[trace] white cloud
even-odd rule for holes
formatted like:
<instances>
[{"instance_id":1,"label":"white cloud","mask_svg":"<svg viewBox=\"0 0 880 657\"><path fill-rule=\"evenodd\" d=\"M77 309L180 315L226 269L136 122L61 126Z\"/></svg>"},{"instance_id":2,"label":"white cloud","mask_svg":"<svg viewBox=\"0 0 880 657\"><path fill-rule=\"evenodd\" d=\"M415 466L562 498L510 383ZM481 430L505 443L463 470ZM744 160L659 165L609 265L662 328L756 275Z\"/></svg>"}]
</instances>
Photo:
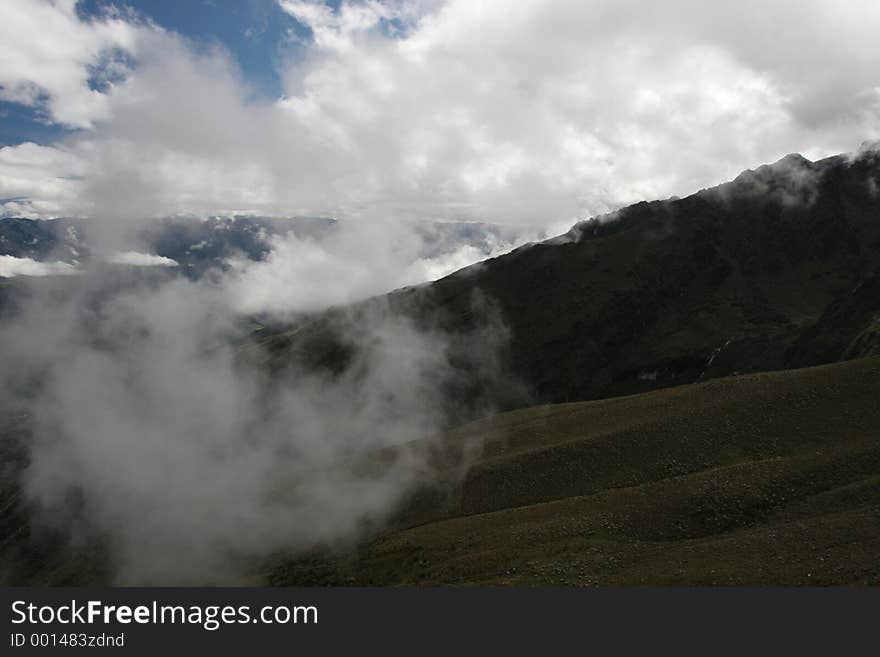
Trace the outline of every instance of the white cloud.
<instances>
[{"instance_id":1,"label":"white cloud","mask_svg":"<svg viewBox=\"0 0 880 657\"><path fill-rule=\"evenodd\" d=\"M41 146L28 141L17 145L0 148L0 198L19 198L29 201L25 204L28 214L51 216L74 212L81 209L79 197L82 191L82 177L86 172L86 164L79 156L62 146ZM3 205L7 215L13 210L9 203Z\"/></svg>"},{"instance_id":2,"label":"white cloud","mask_svg":"<svg viewBox=\"0 0 880 657\"><path fill-rule=\"evenodd\" d=\"M259 565L275 555L352 543L383 525L411 490L431 482L436 472L432 436L439 436L449 413L463 412L462 402L449 395L461 375L461 358L508 390L512 386L498 367L498 350L506 337L487 308L472 307L481 329L451 336L418 327L380 304L335 322L341 339L353 348L350 365L333 377L295 366L268 378L252 348L229 341L242 330L227 309L225 291L213 282L175 278L156 285L128 276L127 285L90 272L71 285L36 285L13 321L0 322L0 394L16 408L26 408L33 421L33 439L28 441L28 466L20 482L34 525L69 531L74 540L97 535L105 538L115 584L241 584L252 580ZM383 468L366 467L381 453Z\"/></svg>"},{"instance_id":3,"label":"white cloud","mask_svg":"<svg viewBox=\"0 0 880 657\"><path fill-rule=\"evenodd\" d=\"M138 28L121 17L85 22L78 19L75 7L77 0L4 0L0 13L0 99L44 107L52 121L80 128L91 128L96 120L109 119L108 96L89 87L89 78L108 63L107 56L115 49L133 52Z\"/></svg>"},{"instance_id":4,"label":"white cloud","mask_svg":"<svg viewBox=\"0 0 880 657\"><path fill-rule=\"evenodd\" d=\"M356 218L475 218L531 226L562 225L639 199L685 194L733 177L740 171L797 150L812 158L852 148L880 132L875 36L880 23L880 3L856 0L839 10L817 0L784 0L771 6L751 0L729 7L687 0L647 7L639 1L570 0L505 2L344 2L336 12L315 1L280 0L279 5L312 30L304 58L281 64L286 96L276 102L255 102L234 62L222 49L194 52L184 39L146 24L133 25L119 17L90 25L77 20L70 3L35 5L16 1L0 9L16 25L49 13L44 23L70 25L84 45L71 55L47 57L45 68L5 63L5 70L35 85L62 89L55 79L83 80L91 57L109 42L137 54L137 67L100 98L102 123L57 145L58 154L28 176L0 168L0 197L27 196L44 211L97 215L110 233L147 215L194 213L320 214ZM51 106L56 119L82 105L72 95L58 92ZM77 169L81 178L59 178L59 171Z\"/></svg>"},{"instance_id":5,"label":"white cloud","mask_svg":"<svg viewBox=\"0 0 880 657\"><path fill-rule=\"evenodd\" d=\"M63 262L40 262L27 258L20 258L8 255L0 255L0 278L4 277L9 278L19 276L38 276L61 275L70 275L79 273L79 270L71 264Z\"/></svg>"},{"instance_id":6,"label":"white cloud","mask_svg":"<svg viewBox=\"0 0 880 657\"><path fill-rule=\"evenodd\" d=\"M766 11L721 9L702 3L680 1L645 10L644 3L578 2L481 3L453 1L426 15L400 40L388 40L374 30L351 30L340 16L335 22L293 12L316 31L316 52L308 67L293 66L287 80L293 96L286 102L296 113L322 127L361 160L364 171L379 170L370 180L372 198L403 199L415 196L435 207L455 202L497 220L539 221L595 212L639 198L685 193L735 175L739 170L797 149L827 153L848 148L877 127L868 120L840 120L867 103L833 103L819 123L805 121L804 108L827 104L827 95L814 85L813 72L853 94L876 80L876 73L862 65L873 57L873 36L862 25L880 26L880 9L862 2L860 15L830 16L815 2L785 3L777 17L786 23L785 33L771 32L781 44L767 44ZM813 70L800 70L791 55L810 42L825 43L855 38L845 53L828 49L806 55L816 64Z\"/></svg>"},{"instance_id":7,"label":"white cloud","mask_svg":"<svg viewBox=\"0 0 880 657\"><path fill-rule=\"evenodd\" d=\"M142 253L134 251L127 251L113 254L107 257L107 261L114 264L134 266L158 266L169 267L176 266L179 264L173 259L153 254Z\"/></svg>"},{"instance_id":8,"label":"white cloud","mask_svg":"<svg viewBox=\"0 0 880 657\"><path fill-rule=\"evenodd\" d=\"M448 244L424 253L431 242L407 227L380 217L372 217L367 221L353 222L323 238L320 242L300 239L291 234L274 240L271 252L265 260L256 262L243 258L231 262L233 273L226 281L231 305L239 312L248 313L267 312L282 313L311 311L331 305L346 304L393 289L437 279L472 263L508 251L524 240L539 237L529 233L515 233L500 239L487 234L485 249L472 244L458 245L454 236Z\"/></svg>"}]
</instances>

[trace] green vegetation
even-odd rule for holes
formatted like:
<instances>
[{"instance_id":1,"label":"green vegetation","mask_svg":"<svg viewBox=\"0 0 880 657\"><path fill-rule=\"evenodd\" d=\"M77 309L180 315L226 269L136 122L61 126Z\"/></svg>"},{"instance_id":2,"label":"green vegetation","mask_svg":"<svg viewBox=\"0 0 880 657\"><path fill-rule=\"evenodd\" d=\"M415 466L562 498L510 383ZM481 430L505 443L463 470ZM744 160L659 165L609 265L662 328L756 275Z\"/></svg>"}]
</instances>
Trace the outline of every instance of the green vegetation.
<instances>
[{"instance_id":1,"label":"green vegetation","mask_svg":"<svg viewBox=\"0 0 880 657\"><path fill-rule=\"evenodd\" d=\"M462 483L437 496L433 514L423 506L401 512L398 524L419 523L369 540L357 550L278 562L266 576L272 584L455 585L834 584L878 584L880 576L880 359L865 359L827 366L727 378L623 398L522 409L473 423L442 437L446 442L485 441L485 449Z\"/></svg>"}]
</instances>

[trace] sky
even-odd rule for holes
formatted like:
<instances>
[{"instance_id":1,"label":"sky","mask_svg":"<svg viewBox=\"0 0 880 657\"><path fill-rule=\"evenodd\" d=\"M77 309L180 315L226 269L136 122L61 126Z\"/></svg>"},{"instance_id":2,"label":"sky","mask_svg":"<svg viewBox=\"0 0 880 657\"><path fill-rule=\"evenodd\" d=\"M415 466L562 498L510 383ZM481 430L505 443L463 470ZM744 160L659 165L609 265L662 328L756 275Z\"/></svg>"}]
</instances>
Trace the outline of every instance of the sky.
<instances>
[{"instance_id":1,"label":"sky","mask_svg":"<svg viewBox=\"0 0 880 657\"><path fill-rule=\"evenodd\" d=\"M277 215L318 214L372 221L376 217L480 220L561 230L572 222L637 200L687 194L794 151L812 158L855 149L880 133L880 70L875 40L880 26L880 3L868 0L832 4L815 0L721 3L675 0L658 5L630 0L522 0L515 3L484 0L264 0L175 2L171 0L5 0L0 7L0 197L5 215L105 217L108 222L148 216L248 212Z\"/></svg>"},{"instance_id":2,"label":"sky","mask_svg":"<svg viewBox=\"0 0 880 657\"><path fill-rule=\"evenodd\" d=\"M142 20L150 20L161 26L185 36L197 47L209 47L213 44L221 45L230 51L244 75L254 88L254 94L270 102L283 94L277 66L282 57L293 54L299 44L294 37L307 35L307 30L282 10L274 0L246 0L242 2L215 2L200 0L181 2L174 0L134 0L114 5L133 11ZM48 115L41 107L5 101L0 104L3 119L0 145L13 145L26 140L48 145L74 128L68 125L47 121ZM101 20L111 3L101 0L80 0L75 7L77 16L84 21Z\"/></svg>"}]
</instances>

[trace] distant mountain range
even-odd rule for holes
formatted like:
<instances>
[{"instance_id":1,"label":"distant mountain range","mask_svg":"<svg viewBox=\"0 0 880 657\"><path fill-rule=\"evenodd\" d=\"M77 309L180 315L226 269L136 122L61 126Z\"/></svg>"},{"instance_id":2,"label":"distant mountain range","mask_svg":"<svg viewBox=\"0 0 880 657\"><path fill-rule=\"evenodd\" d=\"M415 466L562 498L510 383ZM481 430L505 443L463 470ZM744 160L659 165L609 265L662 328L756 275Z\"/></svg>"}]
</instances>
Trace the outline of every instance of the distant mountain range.
<instances>
[{"instance_id":1,"label":"distant mountain range","mask_svg":"<svg viewBox=\"0 0 880 657\"><path fill-rule=\"evenodd\" d=\"M191 218L164 218L148 224L138 240L149 253L174 260L183 274L196 279L212 268L226 268L229 258L242 257L256 261L263 260L272 250L272 240L293 234L298 238L320 242L337 231L346 229L346 222L326 217L268 217L248 215L236 215L231 217ZM87 221L65 218L47 220L8 217L0 219L0 254L43 262L57 261L75 264L88 260L91 254ZM430 258L452 252L465 245L476 248L479 253L488 256L497 241L513 241L517 231L506 227L484 223L427 221L415 225L413 229L422 242L419 257Z\"/></svg>"}]
</instances>

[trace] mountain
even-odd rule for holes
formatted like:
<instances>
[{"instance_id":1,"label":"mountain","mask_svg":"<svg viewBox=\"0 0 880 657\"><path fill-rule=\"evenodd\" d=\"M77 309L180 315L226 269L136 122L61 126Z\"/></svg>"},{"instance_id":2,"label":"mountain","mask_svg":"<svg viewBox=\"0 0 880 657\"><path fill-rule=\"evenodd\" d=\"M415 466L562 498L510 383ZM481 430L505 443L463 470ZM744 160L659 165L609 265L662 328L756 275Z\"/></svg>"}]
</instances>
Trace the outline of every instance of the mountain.
<instances>
[{"instance_id":1,"label":"mountain","mask_svg":"<svg viewBox=\"0 0 880 657\"><path fill-rule=\"evenodd\" d=\"M399 291L355 309L339 309L263 336L262 343L279 365L306 352L318 367L345 369L346 345L326 338L341 317L354 317L381 303L426 325L462 332L480 323L473 302L475 291L497 311L511 338L503 363L531 393L520 398L498 393L489 380L477 389L510 410L451 429L442 439L452 455L484 446L462 479L452 467L446 484L419 490L400 511L393 527L352 550L334 549L276 562L266 573L274 584L437 585L877 584L880 576L876 555L880 549L880 414L880 159L877 147L813 162L794 154L686 198L642 203L576 225L568 233L463 270L435 283Z\"/></svg>"},{"instance_id":2,"label":"mountain","mask_svg":"<svg viewBox=\"0 0 880 657\"><path fill-rule=\"evenodd\" d=\"M278 555L260 568L265 581L275 584L612 584L876 584L880 579L880 405L880 149L868 146L856 154L812 162L794 154L687 197L640 203L576 225L567 233L464 269L440 280L258 330L240 345L240 355L280 374L294 365L334 377L360 361L350 327L377 313L397 315L451 338L444 356L460 375L450 379L445 434L423 443L441 477L411 493L388 526L354 546L331 546L308 555ZM9 539L0 546L3 582L76 583L107 581L107 549L100 540L71 550L60 535L37 533L13 478L0 480L0 527ZM26 467L26 418L0 434L4 462ZM490 363L469 338L492 333L505 348ZM393 454L382 453L366 466L378 467Z\"/></svg>"},{"instance_id":3,"label":"mountain","mask_svg":"<svg viewBox=\"0 0 880 657\"><path fill-rule=\"evenodd\" d=\"M141 249L153 254L174 260L183 274L191 278L199 278L212 268L227 268L228 259L241 257L255 261L264 260L272 250L274 240L291 236L319 243L346 229L347 222L325 217L272 217L249 215L236 215L229 217L210 217L206 219L187 217L166 217L153 221L136 237ZM86 221L62 218L47 220L0 216L0 254L44 262L59 261L76 265L92 256L88 238L89 227ZM509 243L516 240L518 231L503 226L479 222L425 221L411 227L421 246L415 256L428 259L452 253L464 246L470 246L483 255L489 255L498 243Z\"/></svg>"},{"instance_id":4,"label":"mountain","mask_svg":"<svg viewBox=\"0 0 880 657\"><path fill-rule=\"evenodd\" d=\"M805 366L880 353L880 151L867 147L854 156L838 156L812 162L795 155L742 174L731 182L682 198L640 203L576 225L569 233L466 268L432 284L404 289L352 308L332 310L292 325L265 330L259 340L279 366L303 353L332 370L345 367L345 338L330 339L340 316L354 316L382 304L424 325L460 333L476 326L480 314L472 312L475 293L496 310L511 337L503 365L530 390L524 398L499 400L501 409L536 403L577 401L636 393L728 375Z\"/></svg>"},{"instance_id":5,"label":"mountain","mask_svg":"<svg viewBox=\"0 0 880 657\"><path fill-rule=\"evenodd\" d=\"M14 217L0 217L0 255L4 255L41 261L52 259L68 262L76 261L81 255L83 247L79 235L81 228L76 221L65 219L46 221Z\"/></svg>"},{"instance_id":6,"label":"mountain","mask_svg":"<svg viewBox=\"0 0 880 657\"><path fill-rule=\"evenodd\" d=\"M286 236L292 233L303 239L321 239L335 226L336 221L330 218L312 217L279 218L238 215L230 217L213 217L203 220L191 218L163 218L153 222L138 238L150 253L175 260L184 274L196 279L212 268L225 266L226 259L239 256L255 260L263 260L271 249L271 238ZM62 218L47 220L6 217L0 219L0 254L40 261L61 261L75 264L88 259L91 254L88 238L88 221Z\"/></svg>"}]
</instances>

